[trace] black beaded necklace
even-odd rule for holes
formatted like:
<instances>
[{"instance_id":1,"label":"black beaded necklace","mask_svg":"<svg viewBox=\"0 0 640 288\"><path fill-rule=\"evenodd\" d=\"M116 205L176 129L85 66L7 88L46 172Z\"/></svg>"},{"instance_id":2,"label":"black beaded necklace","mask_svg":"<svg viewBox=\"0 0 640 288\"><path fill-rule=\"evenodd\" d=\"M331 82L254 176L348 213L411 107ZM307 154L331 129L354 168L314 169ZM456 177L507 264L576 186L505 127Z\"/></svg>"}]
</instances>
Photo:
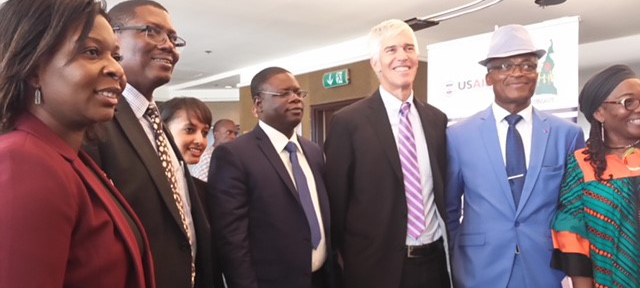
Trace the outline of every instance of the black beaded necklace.
<instances>
[{"instance_id":1,"label":"black beaded necklace","mask_svg":"<svg viewBox=\"0 0 640 288\"><path fill-rule=\"evenodd\" d=\"M640 139L639 139L634 142L625 146L615 147L610 146L603 142L604 147L608 148L609 149L627 149L633 147L639 143L640 143Z\"/></svg>"}]
</instances>

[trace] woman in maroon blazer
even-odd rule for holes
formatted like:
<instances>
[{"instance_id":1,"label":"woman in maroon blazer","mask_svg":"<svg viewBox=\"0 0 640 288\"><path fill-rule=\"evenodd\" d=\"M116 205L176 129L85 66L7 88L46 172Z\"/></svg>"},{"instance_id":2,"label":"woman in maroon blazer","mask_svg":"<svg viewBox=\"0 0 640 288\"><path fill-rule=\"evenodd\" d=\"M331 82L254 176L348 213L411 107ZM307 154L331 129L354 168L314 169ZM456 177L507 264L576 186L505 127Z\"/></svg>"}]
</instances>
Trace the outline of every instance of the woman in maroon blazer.
<instances>
[{"instance_id":1,"label":"woman in maroon blazer","mask_svg":"<svg viewBox=\"0 0 640 288\"><path fill-rule=\"evenodd\" d=\"M108 178L80 148L90 127L95 123L110 120L114 115L118 97L125 84L123 68L119 65L119 48L114 34L99 3L92 0L9 0L0 7L0 116L0 233L0 287L34 287L155 288L149 247L144 230L137 218Z\"/></svg>"}]
</instances>

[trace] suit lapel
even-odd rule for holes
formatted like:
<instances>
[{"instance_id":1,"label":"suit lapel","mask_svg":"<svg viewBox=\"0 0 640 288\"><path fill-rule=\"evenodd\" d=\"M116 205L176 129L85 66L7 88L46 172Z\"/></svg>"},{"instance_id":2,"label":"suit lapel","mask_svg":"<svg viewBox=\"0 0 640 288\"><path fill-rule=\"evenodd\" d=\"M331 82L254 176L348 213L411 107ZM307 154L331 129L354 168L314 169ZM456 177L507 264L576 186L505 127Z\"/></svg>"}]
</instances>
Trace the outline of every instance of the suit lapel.
<instances>
[{"instance_id":1,"label":"suit lapel","mask_svg":"<svg viewBox=\"0 0 640 288\"><path fill-rule=\"evenodd\" d=\"M118 105L118 109L115 115L115 119L118 123L142 162L145 166L149 174L157 188L162 198L174 219L182 231L186 234L183 227L180 215L178 210L168 181L157 153L154 149L144 130L141 126L133 111L126 100L122 100Z\"/></svg>"},{"instance_id":2,"label":"suit lapel","mask_svg":"<svg viewBox=\"0 0 640 288\"><path fill-rule=\"evenodd\" d=\"M119 194L113 185L100 170L84 152L80 152L80 158L72 162L74 168L82 180L90 193L94 193L102 203L105 209L112 219L115 228L122 237L121 238L131 257L138 260L133 261L136 271L135 275L143 275L147 274L145 267L138 265L144 262L141 247L144 247L145 243L138 243L132 229L133 229L123 214L130 213L132 221L139 226L136 228L139 229L141 238L144 242L144 233L141 225L135 222L134 214L131 210L127 210L126 201ZM76 161L80 162L81 158L86 163L86 167L76 165ZM140 277L137 278L138 285L145 285L144 280ZM122 208L126 211L122 211L114 201L120 201ZM106 189L100 189L101 186Z\"/></svg>"},{"instance_id":3,"label":"suit lapel","mask_svg":"<svg viewBox=\"0 0 640 288\"><path fill-rule=\"evenodd\" d=\"M499 141L495 118L490 106L481 117L483 121L481 125L481 135L485 150L490 162L490 165L494 171L499 184L502 189L502 192L511 208L514 213L516 210L513 195L510 186L508 182L506 170Z\"/></svg>"},{"instance_id":4,"label":"suit lapel","mask_svg":"<svg viewBox=\"0 0 640 288\"><path fill-rule=\"evenodd\" d=\"M376 136L380 144L385 152L385 154L391 165L396 175L399 179L403 179L400 160L397 147L384 104L378 90L370 97L365 99L371 111L372 112L367 115Z\"/></svg>"},{"instance_id":5,"label":"suit lapel","mask_svg":"<svg viewBox=\"0 0 640 288\"><path fill-rule=\"evenodd\" d=\"M532 117L533 122L531 139L532 139L529 165L526 176L521 199L519 204L518 215L522 209L522 208L530 197L534 186L540 172L545 153L550 132L550 127L546 117L538 114L537 110L533 108Z\"/></svg>"},{"instance_id":6,"label":"suit lapel","mask_svg":"<svg viewBox=\"0 0 640 288\"><path fill-rule=\"evenodd\" d=\"M433 126L431 121L432 115L426 108L424 104L414 97L414 104L419 115L421 122L423 131L427 145L427 147L433 182L434 187L434 191L444 191L443 185L442 181L437 181L437 179L442 179L438 163L440 163L439 158L444 156L437 154L437 151L441 151L437 141L438 136L435 128L429 128ZM440 197L442 195L438 195L438 202L442 199L442 203L444 203L444 197Z\"/></svg>"},{"instance_id":7,"label":"suit lapel","mask_svg":"<svg viewBox=\"0 0 640 288\"><path fill-rule=\"evenodd\" d=\"M299 203L300 203L299 195L291 178L278 153L273 146L271 142L265 132L257 124L252 133L253 133L259 148L273 167L282 180Z\"/></svg>"}]
</instances>

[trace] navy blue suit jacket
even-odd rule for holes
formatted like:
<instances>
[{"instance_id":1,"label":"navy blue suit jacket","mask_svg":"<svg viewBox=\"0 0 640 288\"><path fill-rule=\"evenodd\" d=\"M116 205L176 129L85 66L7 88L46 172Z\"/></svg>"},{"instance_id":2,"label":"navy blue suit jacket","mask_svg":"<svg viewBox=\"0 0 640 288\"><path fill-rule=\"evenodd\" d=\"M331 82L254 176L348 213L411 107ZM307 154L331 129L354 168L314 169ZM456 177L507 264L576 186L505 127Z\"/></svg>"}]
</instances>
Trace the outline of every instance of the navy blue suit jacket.
<instances>
[{"instance_id":1,"label":"navy blue suit jacket","mask_svg":"<svg viewBox=\"0 0 640 288\"><path fill-rule=\"evenodd\" d=\"M213 152L208 183L213 225L225 277L230 288L245 287L275 288L290 287L311 287L311 232L295 186L279 155L266 133L257 125L254 130L216 148ZM330 222L328 200L324 183L324 159L321 147L301 137L297 137L314 176L324 227L327 249L327 258L324 268L329 277L333 272L329 228Z\"/></svg>"}]
</instances>

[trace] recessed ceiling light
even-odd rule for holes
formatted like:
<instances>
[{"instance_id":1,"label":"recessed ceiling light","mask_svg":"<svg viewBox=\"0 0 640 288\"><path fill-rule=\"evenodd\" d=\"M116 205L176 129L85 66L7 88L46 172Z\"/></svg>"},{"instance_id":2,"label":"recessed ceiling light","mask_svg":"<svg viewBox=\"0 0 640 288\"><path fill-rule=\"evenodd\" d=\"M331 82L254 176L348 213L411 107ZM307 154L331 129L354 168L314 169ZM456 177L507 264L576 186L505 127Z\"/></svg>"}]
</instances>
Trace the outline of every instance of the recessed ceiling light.
<instances>
[{"instance_id":1,"label":"recessed ceiling light","mask_svg":"<svg viewBox=\"0 0 640 288\"><path fill-rule=\"evenodd\" d=\"M229 89L234 88L230 85L225 85L224 88Z\"/></svg>"}]
</instances>

